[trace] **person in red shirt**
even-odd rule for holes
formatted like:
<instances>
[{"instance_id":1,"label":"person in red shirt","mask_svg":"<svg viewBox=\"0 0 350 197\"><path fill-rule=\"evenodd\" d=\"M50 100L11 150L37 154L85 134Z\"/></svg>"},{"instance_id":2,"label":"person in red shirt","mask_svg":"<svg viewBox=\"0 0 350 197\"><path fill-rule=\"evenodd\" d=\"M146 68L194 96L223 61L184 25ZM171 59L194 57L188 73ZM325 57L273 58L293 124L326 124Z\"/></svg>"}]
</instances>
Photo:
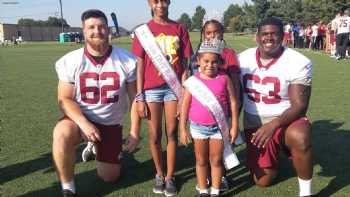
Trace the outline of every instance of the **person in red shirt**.
<instances>
[{"instance_id":1,"label":"person in red shirt","mask_svg":"<svg viewBox=\"0 0 350 197\"><path fill-rule=\"evenodd\" d=\"M306 44L305 48L311 49L312 44L311 40L312 30L310 22L307 26L305 31L307 32L305 32L306 36Z\"/></svg>"},{"instance_id":2,"label":"person in red shirt","mask_svg":"<svg viewBox=\"0 0 350 197\"><path fill-rule=\"evenodd\" d=\"M231 79L233 82L235 92L236 91L235 95L239 95L238 93L240 88L239 83L240 85L239 76L239 62L237 58L236 52L232 48L226 47L225 47L221 55L222 64L220 65L219 69L221 72L225 72ZM224 38L224 28L222 24L218 21L214 19L205 22L201 30L201 35L200 42L198 46L205 40L209 40L216 39L223 40ZM199 67L197 64L196 59L197 53L195 53L191 58L191 71L193 74L197 72Z\"/></svg>"},{"instance_id":3,"label":"person in red shirt","mask_svg":"<svg viewBox=\"0 0 350 197\"><path fill-rule=\"evenodd\" d=\"M149 138L149 143L153 160L156 168L155 185L153 188L153 193L163 193L167 196L171 196L176 195L177 191L175 184L174 174L177 142L176 141L178 105L179 100L172 89L168 85L147 54L141 44L137 35L132 42L132 51L137 57L137 110L140 117L147 119ZM170 4L170 0L147 0L151 9L153 18L147 24L162 52L174 70L179 80L187 78L185 70L187 66L187 59L191 58L192 50L188 32L185 26L169 19L168 14L168 8ZM164 111L166 135L168 144L167 145L166 157L167 171L164 177L164 169L161 145L163 111Z\"/></svg>"},{"instance_id":4,"label":"person in red shirt","mask_svg":"<svg viewBox=\"0 0 350 197\"><path fill-rule=\"evenodd\" d=\"M319 50L323 50L324 48L324 42L326 34L327 27L326 26L323 22L324 21L320 21L319 24L318 29L318 33L316 39L316 44L317 42L316 47L317 45Z\"/></svg>"}]
</instances>

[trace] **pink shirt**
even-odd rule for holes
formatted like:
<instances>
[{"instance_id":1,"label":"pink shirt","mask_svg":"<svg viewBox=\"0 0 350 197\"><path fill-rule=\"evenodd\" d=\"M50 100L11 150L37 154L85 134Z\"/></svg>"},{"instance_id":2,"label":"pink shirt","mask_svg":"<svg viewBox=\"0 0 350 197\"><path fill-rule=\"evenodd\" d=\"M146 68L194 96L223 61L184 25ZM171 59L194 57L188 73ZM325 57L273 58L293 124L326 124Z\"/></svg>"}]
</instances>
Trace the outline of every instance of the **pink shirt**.
<instances>
[{"instance_id":1,"label":"pink shirt","mask_svg":"<svg viewBox=\"0 0 350 197\"><path fill-rule=\"evenodd\" d=\"M217 78L211 79L204 79L200 78L200 74L196 72L195 77L196 77L207 86L216 97L223 109L226 116L228 115L228 111L229 101L227 89L227 81L224 74L218 74ZM216 124L216 122L214 118L207 108L200 103L196 98L192 96L191 101L189 113L189 117L190 121L203 125L212 125Z\"/></svg>"}]
</instances>

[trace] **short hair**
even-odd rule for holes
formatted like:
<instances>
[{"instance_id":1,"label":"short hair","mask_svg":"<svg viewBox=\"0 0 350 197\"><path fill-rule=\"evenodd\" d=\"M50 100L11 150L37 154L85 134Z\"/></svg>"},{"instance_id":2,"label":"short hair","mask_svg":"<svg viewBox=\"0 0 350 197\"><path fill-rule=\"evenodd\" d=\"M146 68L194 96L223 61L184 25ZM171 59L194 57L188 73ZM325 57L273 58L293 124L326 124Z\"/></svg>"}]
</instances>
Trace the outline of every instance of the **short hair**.
<instances>
[{"instance_id":1,"label":"short hair","mask_svg":"<svg viewBox=\"0 0 350 197\"><path fill-rule=\"evenodd\" d=\"M349 9L345 9L344 14L349 15L350 11Z\"/></svg>"},{"instance_id":2,"label":"short hair","mask_svg":"<svg viewBox=\"0 0 350 197\"><path fill-rule=\"evenodd\" d=\"M103 18L105 21L107 25L108 23L108 21L106 15L100 10L94 9L91 9L84 11L81 16L81 20L83 24L84 22L84 21L90 18Z\"/></svg>"},{"instance_id":3,"label":"short hair","mask_svg":"<svg viewBox=\"0 0 350 197\"><path fill-rule=\"evenodd\" d=\"M282 20L279 19L274 17L269 17L261 21L258 25L258 32L262 31L261 30L262 25L263 26L270 25L276 26L278 28L280 35L283 35L283 24Z\"/></svg>"}]
</instances>

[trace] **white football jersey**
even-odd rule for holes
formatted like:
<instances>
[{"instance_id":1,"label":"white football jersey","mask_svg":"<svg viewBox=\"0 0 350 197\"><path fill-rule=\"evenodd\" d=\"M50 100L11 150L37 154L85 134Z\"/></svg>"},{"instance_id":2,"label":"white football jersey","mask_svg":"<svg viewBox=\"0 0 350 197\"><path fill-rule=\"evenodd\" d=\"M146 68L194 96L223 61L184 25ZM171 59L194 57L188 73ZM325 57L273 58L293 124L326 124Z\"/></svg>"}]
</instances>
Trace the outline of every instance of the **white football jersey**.
<instances>
[{"instance_id":1,"label":"white football jersey","mask_svg":"<svg viewBox=\"0 0 350 197\"><path fill-rule=\"evenodd\" d=\"M291 32L291 25L290 24L286 24L284 27L284 32L288 33Z\"/></svg>"},{"instance_id":2,"label":"white football jersey","mask_svg":"<svg viewBox=\"0 0 350 197\"><path fill-rule=\"evenodd\" d=\"M78 49L67 54L57 61L55 65L59 80L74 84L75 88L75 100L79 105L84 115L90 120L97 123L105 125L112 125L121 124L128 107L127 96L126 83L136 81L136 75L135 71L136 65L136 60L134 56L124 49L113 46L108 54L101 60L99 65L88 52L85 48Z\"/></svg>"},{"instance_id":3,"label":"white football jersey","mask_svg":"<svg viewBox=\"0 0 350 197\"><path fill-rule=\"evenodd\" d=\"M315 24L315 25L312 26L312 35L310 36L314 37L317 37L318 35L318 30L319 26Z\"/></svg>"},{"instance_id":4,"label":"white football jersey","mask_svg":"<svg viewBox=\"0 0 350 197\"><path fill-rule=\"evenodd\" d=\"M340 17L336 19L337 29L337 34L344 33L349 33L350 31L350 17L346 16L341 16L343 17Z\"/></svg>"},{"instance_id":5,"label":"white football jersey","mask_svg":"<svg viewBox=\"0 0 350 197\"><path fill-rule=\"evenodd\" d=\"M337 21L339 17L338 16L332 20L331 23L331 30L335 31L337 28Z\"/></svg>"},{"instance_id":6,"label":"white football jersey","mask_svg":"<svg viewBox=\"0 0 350 197\"><path fill-rule=\"evenodd\" d=\"M312 65L311 61L303 55L296 51L285 47L284 50L280 57L273 60L265 66L262 65L260 61L260 55L257 48L252 48L246 50L239 54L240 67L241 71L241 80L244 90L244 99L243 106L245 111L251 114L256 115L262 118L266 118L278 116L283 113L286 109L290 107L290 102L288 92L288 88L290 84L298 84L311 85Z\"/></svg>"}]
</instances>

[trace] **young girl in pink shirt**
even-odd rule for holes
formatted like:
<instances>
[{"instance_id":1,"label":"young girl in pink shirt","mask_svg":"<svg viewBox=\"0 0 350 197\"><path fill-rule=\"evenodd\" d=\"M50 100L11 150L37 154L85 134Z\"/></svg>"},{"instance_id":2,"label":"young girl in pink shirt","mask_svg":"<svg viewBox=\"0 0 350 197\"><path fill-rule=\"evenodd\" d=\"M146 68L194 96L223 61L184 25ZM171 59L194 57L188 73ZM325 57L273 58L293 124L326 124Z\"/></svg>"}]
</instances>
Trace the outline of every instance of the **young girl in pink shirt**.
<instances>
[{"instance_id":1,"label":"young girl in pink shirt","mask_svg":"<svg viewBox=\"0 0 350 197\"><path fill-rule=\"evenodd\" d=\"M211 169L211 178L212 182L211 191L211 196L219 195L219 190L222 174L222 166L223 142L219 127L215 119L209 110L204 106L186 89L185 89L183 97L183 102L180 115L180 143L184 145L188 144L190 140L190 136L193 138L196 161L196 171L199 193L200 196L204 196L209 195L207 183L209 164ZM213 93L223 109L226 117L228 117L231 112L231 117L230 141L233 143L238 133L238 99L233 90L232 82L228 76L222 72L218 72L218 67L221 63L220 55L222 51L216 45L208 43L217 41L208 41L202 43L198 51L197 62L199 66L199 72L193 76L197 78ZM190 135L188 133L186 127L187 119L190 119Z\"/></svg>"}]
</instances>

